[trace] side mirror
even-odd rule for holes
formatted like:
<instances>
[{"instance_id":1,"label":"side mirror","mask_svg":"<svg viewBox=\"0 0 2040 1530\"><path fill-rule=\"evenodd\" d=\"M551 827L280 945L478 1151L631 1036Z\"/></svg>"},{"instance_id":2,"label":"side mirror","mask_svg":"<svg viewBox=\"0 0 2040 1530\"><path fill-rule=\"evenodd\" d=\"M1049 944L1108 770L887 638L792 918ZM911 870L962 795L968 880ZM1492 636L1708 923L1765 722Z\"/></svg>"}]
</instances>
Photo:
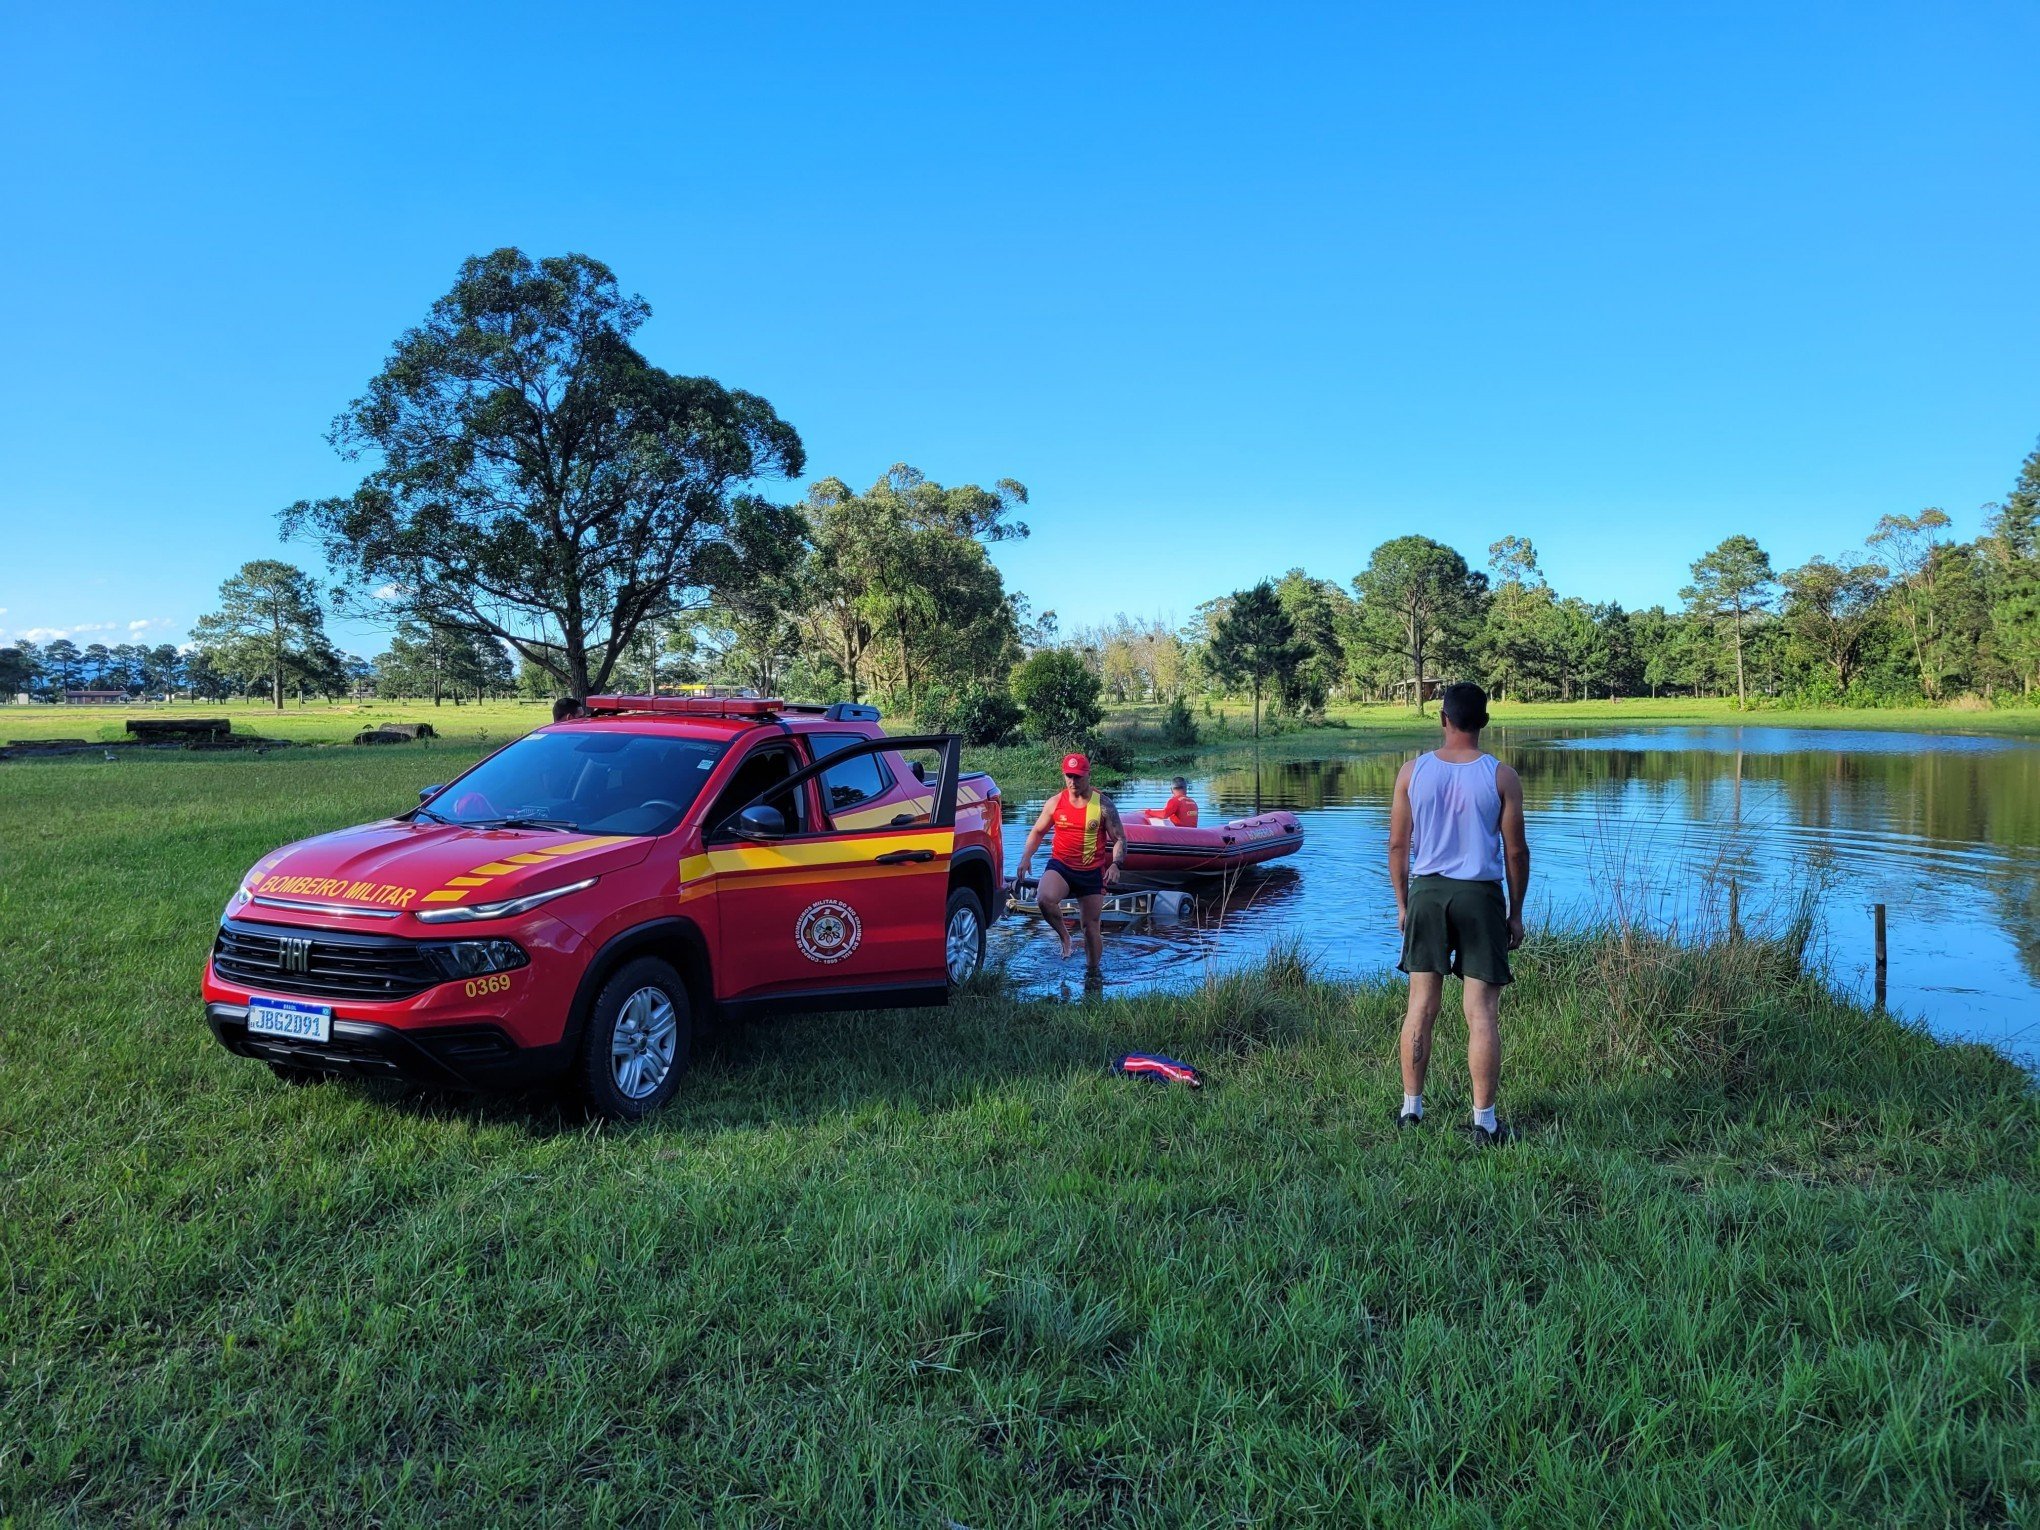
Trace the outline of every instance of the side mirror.
<instances>
[{"instance_id":1,"label":"side mirror","mask_svg":"<svg viewBox=\"0 0 2040 1530\"><path fill-rule=\"evenodd\" d=\"M788 831L785 818L777 809L760 804L746 808L738 817L734 829L738 837L754 840L768 840L784 837Z\"/></svg>"},{"instance_id":2,"label":"side mirror","mask_svg":"<svg viewBox=\"0 0 2040 1530\"><path fill-rule=\"evenodd\" d=\"M445 783L437 783L418 789L418 800L422 804L444 789Z\"/></svg>"},{"instance_id":3,"label":"side mirror","mask_svg":"<svg viewBox=\"0 0 2040 1530\"><path fill-rule=\"evenodd\" d=\"M917 759L910 762L910 769L916 780L924 785L927 781L927 772L925 764L921 760Z\"/></svg>"}]
</instances>

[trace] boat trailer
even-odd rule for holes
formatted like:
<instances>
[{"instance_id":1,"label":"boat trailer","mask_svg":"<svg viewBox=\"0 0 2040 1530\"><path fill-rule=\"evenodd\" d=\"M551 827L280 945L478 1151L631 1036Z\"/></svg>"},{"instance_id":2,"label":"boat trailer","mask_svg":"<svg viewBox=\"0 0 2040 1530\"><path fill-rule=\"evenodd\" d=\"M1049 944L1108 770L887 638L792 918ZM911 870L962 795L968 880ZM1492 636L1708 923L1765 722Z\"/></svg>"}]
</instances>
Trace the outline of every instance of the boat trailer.
<instances>
[{"instance_id":1,"label":"boat trailer","mask_svg":"<svg viewBox=\"0 0 2040 1530\"><path fill-rule=\"evenodd\" d=\"M1106 895L1100 923L1108 927L1122 928L1151 923L1171 923L1189 918L1194 911L1194 900L1189 893L1162 889L1137 889ZM1008 912L1025 916L1040 914L1037 878L1016 879L1006 883Z\"/></svg>"}]
</instances>

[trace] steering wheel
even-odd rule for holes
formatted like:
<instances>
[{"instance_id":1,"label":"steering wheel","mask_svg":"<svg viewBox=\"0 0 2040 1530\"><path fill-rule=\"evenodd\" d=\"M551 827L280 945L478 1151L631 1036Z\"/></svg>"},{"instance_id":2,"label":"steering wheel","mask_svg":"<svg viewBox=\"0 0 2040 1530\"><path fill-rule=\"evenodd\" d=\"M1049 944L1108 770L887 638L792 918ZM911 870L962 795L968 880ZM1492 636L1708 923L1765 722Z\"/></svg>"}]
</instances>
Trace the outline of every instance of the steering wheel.
<instances>
[{"instance_id":1,"label":"steering wheel","mask_svg":"<svg viewBox=\"0 0 2040 1530\"><path fill-rule=\"evenodd\" d=\"M640 805L642 809L662 808L677 814L680 810L679 804L666 799L648 799Z\"/></svg>"}]
</instances>

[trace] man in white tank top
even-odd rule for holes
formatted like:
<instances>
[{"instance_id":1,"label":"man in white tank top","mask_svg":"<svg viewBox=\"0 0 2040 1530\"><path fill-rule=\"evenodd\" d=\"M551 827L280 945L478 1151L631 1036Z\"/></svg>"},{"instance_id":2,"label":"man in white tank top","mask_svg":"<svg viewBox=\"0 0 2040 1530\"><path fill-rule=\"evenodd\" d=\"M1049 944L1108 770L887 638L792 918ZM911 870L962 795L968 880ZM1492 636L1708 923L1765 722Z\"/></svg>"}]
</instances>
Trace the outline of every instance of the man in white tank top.
<instances>
[{"instance_id":1,"label":"man in white tank top","mask_svg":"<svg viewBox=\"0 0 2040 1530\"><path fill-rule=\"evenodd\" d=\"M1454 684L1441 697L1442 746L1403 765L1395 784L1390 827L1389 868L1403 935L1402 970L1409 974L1410 993L1400 1046L1405 1095L1398 1123L1407 1129L1422 1121L1424 1084L1446 972L1462 978L1476 1141L1487 1146L1511 1141L1515 1133L1494 1114L1500 1064L1499 1009L1502 988L1512 980L1507 955L1524 940L1523 911L1530 869L1520 780L1516 772L1479 748L1479 733L1487 724L1487 697L1476 684Z\"/></svg>"}]
</instances>

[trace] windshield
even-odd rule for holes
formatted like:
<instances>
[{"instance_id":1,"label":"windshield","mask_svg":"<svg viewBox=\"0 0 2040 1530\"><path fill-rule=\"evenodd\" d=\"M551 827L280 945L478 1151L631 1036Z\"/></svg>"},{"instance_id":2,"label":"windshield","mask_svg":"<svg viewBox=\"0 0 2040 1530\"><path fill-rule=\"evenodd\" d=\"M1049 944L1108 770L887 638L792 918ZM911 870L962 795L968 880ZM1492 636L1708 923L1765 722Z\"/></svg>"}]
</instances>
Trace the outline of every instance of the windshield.
<instances>
[{"instance_id":1,"label":"windshield","mask_svg":"<svg viewBox=\"0 0 2040 1530\"><path fill-rule=\"evenodd\" d=\"M676 827L727 748L725 743L604 731L532 733L489 758L417 809L417 819L480 827L540 827L601 834L660 835Z\"/></svg>"}]
</instances>

